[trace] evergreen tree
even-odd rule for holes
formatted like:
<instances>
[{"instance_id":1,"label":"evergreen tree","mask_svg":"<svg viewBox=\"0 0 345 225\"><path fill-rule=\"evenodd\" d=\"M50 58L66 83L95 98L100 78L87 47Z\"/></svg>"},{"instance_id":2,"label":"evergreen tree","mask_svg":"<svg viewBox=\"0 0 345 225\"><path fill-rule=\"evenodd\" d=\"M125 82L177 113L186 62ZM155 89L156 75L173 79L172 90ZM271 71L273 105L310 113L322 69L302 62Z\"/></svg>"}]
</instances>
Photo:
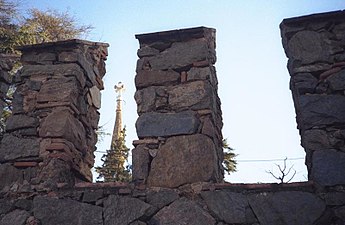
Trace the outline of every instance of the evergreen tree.
<instances>
[{"instance_id":1,"label":"evergreen tree","mask_svg":"<svg viewBox=\"0 0 345 225\"><path fill-rule=\"evenodd\" d=\"M129 165L126 166L125 163L128 162L129 148L126 147L125 143L126 129L124 128L119 136L117 140L113 141L115 142L111 144L111 149L106 151L107 153L102 156L101 160L103 161L103 165L100 167L96 167L96 172L100 174L96 179L104 179L104 182L111 182L116 181L127 182L131 180L131 174Z\"/></svg>"},{"instance_id":2,"label":"evergreen tree","mask_svg":"<svg viewBox=\"0 0 345 225\"><path fill-rule=\"evenodd\" d=\"M224 170L229 174L232 172L236 172L237 170L236 168L237 162L235 159L235 157L238 155L233 152L234 150L235 149L231 148L227 142L227 139L223 139L224 158L223 162L224 168Z\"/></svg>"}]
</instances>

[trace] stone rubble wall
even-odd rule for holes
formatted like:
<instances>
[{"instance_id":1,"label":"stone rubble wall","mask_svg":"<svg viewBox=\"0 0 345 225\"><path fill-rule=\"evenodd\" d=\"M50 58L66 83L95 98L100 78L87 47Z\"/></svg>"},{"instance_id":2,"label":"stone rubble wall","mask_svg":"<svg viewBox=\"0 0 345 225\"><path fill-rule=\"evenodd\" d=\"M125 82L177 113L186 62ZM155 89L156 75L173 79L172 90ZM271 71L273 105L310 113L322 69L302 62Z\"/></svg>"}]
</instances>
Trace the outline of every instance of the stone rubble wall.
<instances>
[{"instance_id":1,"label":"stone rubble wall","mask_svg":"<svg viewBox=\"0 0 345 225\"><path fill-rule=\"evenodd\" d=\"M214 65L216 61L215 42L215 29L199 27L189 29L177 30L146 34L135 35L141 45L137 53L139 58L137 64L135 80L136 89L135 98L138 106L137 110L139 117L136 123L137 134L140 139L133 142L135 148L132 153L133 157L133 180L138 183L146 183L151 186L176 187L188 183L203 181L221 182L223 178L223 170L222 163L223 159L222 140L222 115L220 107L220 100L217 93L218 82Z\"/></svg>"},{"instance_id":2,"label":"stone rubble wall","mask_svg":"<svg viewBox=\"0 0 345 225\"><path fill-rule=\"evenodd\" d=\"M60 190L52 192L9 194L0 199L0 225L6 225L88 225L176 225L180 224L197 225L229 225L233 224L244 225L340 225L345 223L345 192L330 188L327 192L316 191L312 183L274 184L223 184L197 183L181 186L175 189L158 187L148 188L140 188L129 185L122 185L110 183L102 184L78 184L74 190L61 188Z\"/></svg>"},{"instance_id":3,"label":"stone rubble wall","mask_svg":"<svg viewBox=\"0 0 345 225\"><path fill-rule=\"evenodd\" d=\"M287 19L281 23L281 32L283 45L288 59L288 69L291 77L290 86L292 92L297 118L298 128L301 135L301 143L306 152L306 163L309 174L309 179L323 186L345 185L345 11L339 11L330 13L320 14L297 18Z\"/></svg>"},{"instance_id":4,"label":"stone rubble wall","mask_svg":"<svg viewBox=\"0 0 345 225\"><path fill-rule=\"evenodd\" d=\"M15 62L19 60L19 56L18 55L8 54L0 54L0 113L1 115L4 109L7 105L5 101L3 100L5 99L8 92L9 88L12 83L12 78L10 74L10 72L14 66Z\"/></svg>"},{"instance_id":5,"label":"stone rubble wall","mask_svg":"<svg viewBox=\"0 0 345 225\"><path fill-rule=\"evenodd\" d=\"M0 225L176 225L180 224L205 225L345 225L345 196L343 147L343 104L344 93L342 77L345 33L344 12L336 12L284 20L281 25L284 48L289 58L288 66L291 76L291 87L296 107L298 125L307 154L307 163L310 181L290 184L238 184L216 183L219 174L221 129L221 115L216 90L211 80L216 81L213 65L215 59L211 41L215 31L208 28L199 28L137 36L141 44L136 79L139 118L137 124L139 140L135 141L133 182L129 184L78 182L72 186L71 177L87 181L88 155L93 150L87 131L95 126L96 117L88 117L88 109L97 109L100 103L98 99L106 54L106 45L80 41L37 47L33 46L22 49L25 65L17 79L18 88L16 94L14 118L8 122L7 140L0 145ZM181 164L186 164L193 173L173 170ZM83 143L82 136L86 141L87 153L81 157ZM199 163L206 163L206 171L200 171ZM80 159L87 164L85 171L81 169ZM37 186L44 178L46 182L44 188ZM209 160L203 161L194 155L201 155ZM160 167L155 169L156 160L159 159ZM48 54L44 49L55 48ZM199 71L197 76L192 76L194 70ZM208 182L194 182L205 178ZM336 42L338 50L333 49ZM169 178L168 172L174 174Z\"/></svg>"},{"instance_id":6,"label":"stone rubble wall","mask_svg":"<svg viewBox=\"0 0 345 225\"><path fill-rule=\"evenodd\" d=\"M6 131L0 146L0 189L26 190L31 189L35 184L37 189L55 186L59 182L68 183L73 186L75 181L92 181L91 169L94 163L94 153L97 140L96 130L98 125L99 115L98 109L101 105L100 91L103 87L102 77L105 73L105 62L107 55L107 44L89 42L78 40L68 40L59 42L20 47L22 53L21 60L23 66L14 79L16 86L13 102L13 115L7 120Z\"/></svg>"}]
</instances>

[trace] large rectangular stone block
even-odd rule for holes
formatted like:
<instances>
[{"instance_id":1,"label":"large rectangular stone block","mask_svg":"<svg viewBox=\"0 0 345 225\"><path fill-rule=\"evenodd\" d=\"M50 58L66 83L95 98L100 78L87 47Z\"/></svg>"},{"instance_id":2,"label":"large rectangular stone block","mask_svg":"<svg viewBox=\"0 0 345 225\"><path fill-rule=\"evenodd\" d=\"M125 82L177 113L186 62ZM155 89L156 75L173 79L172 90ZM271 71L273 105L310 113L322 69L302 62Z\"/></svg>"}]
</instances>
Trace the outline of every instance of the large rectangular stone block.
<instances>
[{"instance_id":1,"label":"large rectangular stone block","mask_svg":"<svg viewBox=\"0 0 345 225\"><path fill-rule=\"evenodd\" d=\"M200 122L198 118L196 117L196 113L192 111L185 111L178 113L159 113L153 112L144 114L139 117L136 123L136 127L137 133L139 138L150 137L163 137L176 135L189 134L194 134L197 130L199 126Z\"/></svg>"},{"instance_id":2,"label":"large rectangular stone block","mask_svg":"<svg viewBox=\"0 0 345 225\"><path fill-rule=\"evenodd\" d=\"M309 129L313 127L320 126L328 126L340 124L345 124L345 96L337 95L304 95L299 97L298 101L297 112L297 116L300 129Z\"/></svg>"},{"instance_id":3,"label":"large rectangular stone block","mask_svg":"<svg viewBox=\"0 0 345 225\"><path fill-rule=\"evenodd\" d=\"M345 185L345 153L340 151L332 150L320 150L313 153L312 161L311 176L312 180L323 186Z\"/></svg>"},{"instance_id":4,"label":"large rectangular stone block","mask_svg":"<svg viewBox=\"0 0 345 225\"><path fill-rule=\"evenodd\" d=\"M175 136L167 139L165 143L159 147L156 157L152 161L148 179L148 183L150 186L171 187L177 187L185 184L204 181L206 182L219 180L219 175L217 170L218 166L216 151L212 140L204 135L196 134L194 135L189 135Z\"/></svg>"}]
</instances>

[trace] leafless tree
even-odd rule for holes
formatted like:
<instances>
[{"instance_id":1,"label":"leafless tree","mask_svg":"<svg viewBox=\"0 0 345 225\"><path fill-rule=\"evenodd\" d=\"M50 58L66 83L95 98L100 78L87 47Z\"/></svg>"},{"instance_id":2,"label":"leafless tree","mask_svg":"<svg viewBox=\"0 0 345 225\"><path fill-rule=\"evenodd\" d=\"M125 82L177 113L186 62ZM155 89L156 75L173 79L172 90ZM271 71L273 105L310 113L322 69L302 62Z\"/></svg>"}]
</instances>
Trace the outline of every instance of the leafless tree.
<instances>
[{"instance_id":1,"label":"leafless tree","mask_svg":"<svg viewBox=\"0 0 345 225\"><path fill-rule=\"evenodd\" d=\"M276 164L275 164L278 168L280 172L280 175L275 175L272 170L266 171L266 172L270 174L276 179L280 181L280 183L288 183L293 179L296 174L296 170L292 167L294 166L293 164L291 167L287 168L286 162L288 158L286 157L284 160L283 167L280 166L282 165ZM295 172L290 177L289 175L292 170ZM285 180L288 179L287 181ZM288 178L289 177L291 178Z\"/></svg>"}]
</instances>

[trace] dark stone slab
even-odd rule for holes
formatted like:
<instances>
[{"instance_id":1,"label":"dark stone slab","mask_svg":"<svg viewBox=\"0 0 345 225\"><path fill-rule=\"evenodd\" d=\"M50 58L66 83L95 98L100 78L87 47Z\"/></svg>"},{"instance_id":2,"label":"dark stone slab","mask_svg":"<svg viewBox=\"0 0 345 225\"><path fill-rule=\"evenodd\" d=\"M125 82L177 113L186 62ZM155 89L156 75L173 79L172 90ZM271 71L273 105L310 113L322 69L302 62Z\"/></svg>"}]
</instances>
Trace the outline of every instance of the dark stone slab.
<instances>
[{"instance_id":1,"label":"dark stone slab","mask_svg":"<svg viewBox=\"0 0 345 225\"><path fill-rule=\"evenodd\" d=\"M176 191L172 189L163 188L159 188L159 190L150 190L147 194L147 202L152 205L160 209L168 205L179 198L179 195Z\"/></svg>"},{"instance_id":2,"label":"dark stone slab","mask_svg":"<svg viewBox=\"0 0 345 225\"><path fill-rule=\"evenodd\" d=\"M139 58L145 57L154 56L158 54L159 54L160 51L159 50L148 46L145 46L138 49L137 54Z\"/></svg>"},{"instance_id":3,"label":"dark stone slab","mask_svg":"<svg viewBox=\"0 0 345 225\"><path fill-rule=\"evenodd\" d=\"M21 138L14 136L10 134L5 134L2 140L0 147L0 162L2 162L12 160L19 158L32 157L37 157L39 154L39 140L36 138L32 139L28 138Z\"/></svg>"},{"instance_id":4,"label":"dark stone slab","mask_svg":"<svg viewBox=\"0 0 345 225\"><path fill-rule=\"evenodd\" d=\"M39 103L54 102L69 102L74 103L76 106L79 93L79 90L77 84L77 82L72 79L65 79L59 78L61 79L51 79L44 83L43 84L37 96L37 102Z\"/></svg>"},{"instance_id":5,"label":"dark stone slab","mask_svg":"<svg viewBox=\"0 0 345 225\"><path fill-rule=\"evenodd\" d=\"M345 183L345 153L334 150L322 150L320 151L315 151L313 154L312 160L311 179L321 185L325 186L344 185Z\"/></svg>"},{"instance_id":6,"label":"dark stone slab","mask_svg":"<svg viewBox=\"0 0 345 225\"><path fill-rule=\"evenodd\" d=\"M299 95L302 95L308 93L314 93L318 83L318 80L310 73L299 73L291 77L290 88L292 90L295 92L297 91Z\"/></svg>"},{"instance_id":7,"label":"dark stone slab","mask_svg":"<svg viewBox=\"0 0 345 225\"><path fill-rule=\"evenodd\" d=\"M321 33L307 30L303 30L298 32L292 36L288 43L286 47L286 51L289 58L300 61L303 64L310 64L316 62L326 62L331 60L330 56L332 52L331 46L326 42L327 36Z\"/></svg>"},{"instance_id":8,"label":"dark stone slab","mask_svg":"<svg viewBox=\"0 0 345 225\"><path fill-rule=\"evenodd\" d=\"M345 90L345 69L342 70L338 72L339 73L334 74L327 78L327 82L328 82L331 89L335 91Z\"/></svg>"},{"instance_id":9,"label":"dark stone slab","mask_svg":"<svg viewBox=\"0 0 345 225\"><path fill-rule=\"evenodd\" d=\"M322 150L329 149L331 148L331 144L329 140L328 139L328 135L326 131L325 130L317 129L313 129L309 130L306 130L302 135L302 145L305 149L312 150Z\"/></svg>"},{"instance_id":10,"label":"dark stone slab","mask_svg":"<svg viewBox=\"0 0 345 225\"><path fill-rule=\"evenodd\" d=\"M195 62L207 60L207 59L212 57L215 52L212 55L212 51L209 49L207 41L204 39L197 39L192 41L186 42L174 42L171 47L167 49L159 54L155 56L150 58L148 61L150 65L153 70L158 70L177 69L192 65Z\"/></svg>"},{"instance_id":11,"label":"dark stone slab","mask_svg":"<svg viewBox=\"0 0 345 225\"><path fill-rule=\"evenodd\" d=\"M104 225L122 225L129 224L134 221L145 215L150 210L152 206L140 200L135 198L125 197L110 195L104 202Z\"/></svg>"},{"instance_id":12,"label":"dark stone slab","mask_svg":"<svg viewBox=\"0 0 345 225\"><path fill-rule=\"evenodd\" d=\"M204 135L198 134L194 135L178 136L168 138L165 143L159 147L156 157L152 160L150 173L148 179L148 185L153 186L174 188L185 184L199 182L203 182L216 181L217 177L217 159L215 147L211 139Z\"/></svg>"},{"instance_id":13,"label":"dark stone slab","mask_svg":"<svg viewBox=\"0 0 345 225\"><path fill-rule=\"evenodd\" d=\"M136 76L135 77L135 84L138 89L142 88L157 85L173 85L178 83L180 79L180 74L172 70L163 71L149 70L139 70Z\"/></svg>"},{"instance_id":14,"label":"dark stone slab","mask_svg":"<svg viewBox=\"0 0 345 225\"><path fill-rule=\"evenodd\" d=\"M324 126L340 124L345 124L345 97L338 95L305 95L298 98L297 112L299 112L297 116L300 129L309 129L316 126Z\"/></svg>"},{"instance_id":15,"label":"dark stone slab","mask_svg":"<svg viewBox=\"0 0 345 225\"><path fill-rule=\"evenodd\" d=\"M175 86L168 89L169 99L169 107L175 110L183 110L190 109L194 110L209 109L213 109L215 101L214 98L215 97L214 90L209 82L198 80L200 81L189 82L182 85Z\"/></svg>"},{"instance_id":16,"label":"dark stone slab","mask_svg":"<svg viewBox=\"0 0 345 225\"><path fill-rule=\"evenodd\" d=\"M103 190L101 189L97 190L94 190L86 191L85 190L83 196L82 201L88 203L95 203L95 202L103 197Z\"/></svg>"},{"instance_id":17,"label":"dark stone slab","mask_svg":"<svg viewBox=\"0 0 345 225\"><path fill-rule=\"evenodd\" d=\"M30 215L29 212L23 210L19 210L17 209L7 214L1 219L0 224L1 225L26 225L26 221Z\"/></svg>"},{"instance_id":18,"label":"dark stone slab","mask_svg":"<svg viewBox=\"0 0 345 225\"><path fill-rule=\"evenodd\" d=\"M60 224L69 225L86 225L84 224L93 225L103 225L102 212L102 208L100 207L84 203L80 203L76 201L68 199L60 199L45 197L41 197L39 196L34 198L33 205L33 212L35 217L41 221L42 225L62 225Z\"/></svg>"},{"instance_id":19,"label":"dark stone slab","mask_svg":"<svg viewBox=\"0 0 345 225\"><path fill-rule=\"evenodd\" d=\"M345 205L345 193L343 192L329 192L324 195L324 200L325 198L326 205L332 205L336 206Z\"/></svg>"},{"instance_id":20,"label":"dark stone slab","mask_svg":"<svg viewBox=\"0 0 345 225\"><path fill-rule=\"evenodd\" d=\"M18 115L13 115L7 119L6 124L6 131L11 131L20 129L25 128L36 128L39 124L39 122L37 118L30 117L25 115L20 114Z\"/></svg>"},{"instance_id":21,"label":"dark stone slab","mask_svg":"<svg viewBox=\"0 0 345 225\"><path fill-rule=\"evenodd\" d=\"M55 110L46 117L41 124L39 132L39 137L59 137L64 138L69 141L73 143L77 149L82 150L86 150L86 138L85 129L81 122L75 118L70 110L66 109L59 109Z\"/></svg>"},{"instance_id":22,"label":"dark stone slab","mask_svg":"<svg viewBox=\"0 0 345 225\"><path fill-rule=\"evenodd\" d=\"M6 214L11 211L12 207L13 209L13 204L10 199L4 198L6 199L0 199L0 215L2 215ZM0 166L0 172L1 170L1 164ZM1 176L4 174L0 174ZM1 191L1 186L0 189Z\"/></svg>"},{"instance_id":23,"label":"dark stone slab","mask_svg":"<svg viewBox=\"0 0 345 225\"><path fill-rule=\"evenodd\" d=\"M248 224L256 221L247 221L246 214L247 209L248 211L249 205L246 196L241 193L230 192L224 191L209 191L200 193L202 197L205 201L207 206L217 217L217 219L225 222L231 224Z\"/></svg>"},{"instance_id":24,"label":"dark stone slab","mask_svg":"<svg viewBox=\"0 0 345 225\"><path fill-rule=\"evenodd\" d=\"M177 135L188 134L192 134L196 132L200 123L199 119L196 117L196 113L192 111L186 111L178 113L158 113L154 112L146 113L140 116L136 122L136 126L137 134L139 138L148 137L160 137Z\"/></svg>"},{"instance_id":25,"label":"dark stone slab","mask_svg":"<svg viewBox=\"0 0 345 225\"><path fill-rule=\"evenodd\" d=\"M249 203L258 219L260 224L271 225L292 225L290 224L299 225L312 225L323 213L325 209L325 205L323 201L314 195L310 193L306 192L292 191L286 191L282 192L270 193L265 192L257 194L248 195L248 199Z\"/></svg>"},{"instance_id":26,"label":"dark stone slab","mask_svg":"<svg viewBox=\"0 0 345 225\"><path fill-rule=\"evenodd\" d=\"M149 150L145 148L145 145L137 145L132 151L132 157L133 171L132 173L133 181L146 181L146 180L148 176L150 165L151 160L150 159Z\"/></svg>"},{"instance_id":27,"label":"dark stone slab","mask_svg":"<svg viewBox=\"0 0 345 225\"><path fill-rule=\"evenodd\" d=\"M200 225L214 225L216 222L214 218L194 202L183 198L178 200L177 200L170 205L165 207L161 210L150 220L150 224L154 225L173 224L177 224Z\"/></svg>"}]
</instances>

